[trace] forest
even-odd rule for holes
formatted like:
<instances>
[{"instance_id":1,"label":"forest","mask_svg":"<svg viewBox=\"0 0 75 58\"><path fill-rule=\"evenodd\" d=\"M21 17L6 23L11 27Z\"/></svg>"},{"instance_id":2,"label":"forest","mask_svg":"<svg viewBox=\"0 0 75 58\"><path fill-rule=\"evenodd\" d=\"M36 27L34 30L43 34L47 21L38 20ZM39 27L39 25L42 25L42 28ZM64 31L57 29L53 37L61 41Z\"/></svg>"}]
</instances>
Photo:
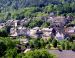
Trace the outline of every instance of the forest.
<instances>
[{"instance_id":1,"label":"forest","mask_svg":"<svg viewBox=\"0 0 75 58\"><path fill-rule=\"evenodd\" d=\"M10 19L22 19L26 17L27 18L31 18L41 16L39 17L43 16L47 16L50 14L48 13L55 12L56 14L57 15L65 15L63 16L72 15L74 16L75 14L75 8L74 4L75 6L75 1L73 0L0 0L0 20L5 20L3 21Z\"/></svg>"}]
</instances>

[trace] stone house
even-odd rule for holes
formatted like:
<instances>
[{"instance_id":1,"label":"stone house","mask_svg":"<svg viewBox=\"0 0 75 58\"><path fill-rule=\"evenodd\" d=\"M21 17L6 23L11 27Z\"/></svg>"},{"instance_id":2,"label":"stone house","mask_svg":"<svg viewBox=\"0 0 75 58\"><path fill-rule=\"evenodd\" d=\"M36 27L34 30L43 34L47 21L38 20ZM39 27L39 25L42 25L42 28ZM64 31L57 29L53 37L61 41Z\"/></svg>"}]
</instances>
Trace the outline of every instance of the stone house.
<instances>
[{"instance_id":1,"label":"stone house","mask_svg":"<svg viewBox=\"0 0 75 58\"><path fill-rule=\"evenodd\" d=\"M53 28L48 29L50 28L43 28L42 31L43 32L42 37L43 39L47 39L51 37L52 30Z\"/></svg>"},{"instance_id":2,"label":"stone house","mask_svg":"<svg viewBox=\"0 0 75 58\"><path fill-rule=\"evenodd\" d=\"M10 36L14 37L17 36L18 36L16 28L11 28L10 31Z\"/></svg>"},{"instance_id":3,"label":"stone house","mask_svg":"<svg viewBox=\"0 0 75 58\"><path fill-rule=\"evenodd\" d=\"M12 26L13 28L13 26L17 27L17 24L18 20L9 20L6 22L6 26Z\"/></svg>"},{"instance_id":4,"label":"stone house","mask_svg":"<svg viewBox=\"0 0 75 58\"><path fill-rule=\"evenodd\" d=\"M23 36L24 34L24 37L27 33L27 28L20 26L21 27L17 27L17 32L18 36Z\"/></svg>"},{"instance_id":5,"label":"stone house","mask_svg":"<svg viewBox=\"0 0 75 58\"><path fill-rule=\"evenodd\" d=\"M36 33L37 33L38 29L39 30L41 29L39 27L35 27L31 29L30 28L30 32L29 36L36 38L38 37Z\"/></svg>"},{"instance_id":6,"label":"stone house","mask_svg":"<svg viewBox=\"0 0 75 58\"><path fill-rule=\"evenodd\" d=\"M30 20L31 19L25 18L20 20L19 19L18 24L19 26L23 26L27 24Z\"/></svg>"},{"instance_id":7,"label":"stone house","mask_svg":"<svg viewBox=\"0 0 75 58\"><path fill-rule=\"evenodd\" d=\"M64 34L62 33L57 32L55 38L59 40L63 40L64 38Z\"/></svg>"}]
</instances>

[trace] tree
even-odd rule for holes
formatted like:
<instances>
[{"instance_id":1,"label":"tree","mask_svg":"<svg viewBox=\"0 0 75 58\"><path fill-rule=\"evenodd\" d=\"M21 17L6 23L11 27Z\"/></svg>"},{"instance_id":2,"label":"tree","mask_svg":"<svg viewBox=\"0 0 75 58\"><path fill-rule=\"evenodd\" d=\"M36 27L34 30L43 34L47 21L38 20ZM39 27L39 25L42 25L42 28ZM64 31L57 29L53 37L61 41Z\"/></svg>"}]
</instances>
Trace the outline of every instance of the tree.
<instances>
[{"instance_id":1,"label":"tree","mask_svg":"<svg viewBox=\"0 0 75 58\"><path fill-rule=\"evenodd\" d=\"M11 49L7 50L5 57L8 58L16 58L17 54L17 49L15 48L13 49Z\"/></svg>"},{"instance_id":2,"label":"tree","mask_svg":"<svg viewBox=\"0 0 75 58\"><path fill-rule=\"evenodd\" d=\"M65 50L65 42L63 41L62 40L60 44L61 44L63 50Z\"/></svg>"},{"instance_id":3,"label":"tree","mask_svg":"<svg viewBox=\"0 0 75 58\"><path fill-rule=\"evenodd\" d=\"M11 13L8 13L7 11L6 16L6 20L10 20L11 18Z\"/></svg>"},{"instance_id":4,"label":"tree","mask_svg":"<svg viewBox=\"0 0 75 58\"><path fill-rule=\"evenodd\" d=\"M30 22L28 26L30 28L32 28L36 26L40 27L43 23L43 22L40 18L36 18Z\"/></svg>"},{"instance_id":5,"label":"tree","mask_svg":"<svg viewBox=\"0 0 75 58\"><path fill-rule=\"evenodd\" d=\"M58 50L61 51L62 51L62 46L60 45L58 45Z\"/></svg>"},{"instance_id":6,"label":"tree","mask_svg":"<svg viewBox=\"0 0 75 58\"><path fill-rule=\"evenodd\" d=\"M72 50L75 51L75 43L73 42L72 46Z\"/></svg>"},{"instance_id":7,"label":"tree","mask_svg":"<svg viewBox=\"0 0 75 58\"><path fill-rule=\"evenodd\" d=\"M69 50L70 48L70 46L69 41L66 41L65 44L65 50Z\"/></svg>"},{"instance_id":8,"label":"tree","mask_svg":"<svg viewBox=\"0 0 75 58\"><path fill-rule=\"evenodd\" d=\"M49 13L53 11L53 5L49 4L51 5L49 5L44 8L44 12Z\"/></svg>"},{"instance_id":9,"label":"tree","mask_svg":"<svg viewBox=\"0 0 75 58\"><path fill-rule=\"evenodd\" d=\"M48 22L44 22L46 23L43 23L41 27L45 28L50 26L50 23Z\"/></svg>"},{"instance_id":10,"label":"tree","mask_svg":"<svg viewBox=\"0 0 75 58\"><path fill-rule=\"evenodd\" d=\"M55 39L54 38L52 42L54 47L56 48L57 46L57 40Z\"/></svg>"},{"instance_id":11,"label":"tree","mask_svg":"<svg viewBox=\"0 0 75 58\"><path fill-rule=\"evenodd\" d=\"M19 54L17 54L16 58L22 58L23 54L21 53Z\"/></svg>"},{"instance_id":12,"label":"tree","mask_svg":"<svg viewBox=\"0 0 75 58\"><path fill-rule=\"evenodd\" d=\"M0 41L0 57L4 55L7 48L7 47L3 41Z\"/></svg>"},{"instance_id":13,"label":"tree","mask_svg":"<svg viewBox=\"0 0 75 58\"><path fill-rule=\"evenodd\" d=\"M2 29L0 31L0 36L3 37L7 37L8 35L6 28Z\"/></svg>"}]
</instances>

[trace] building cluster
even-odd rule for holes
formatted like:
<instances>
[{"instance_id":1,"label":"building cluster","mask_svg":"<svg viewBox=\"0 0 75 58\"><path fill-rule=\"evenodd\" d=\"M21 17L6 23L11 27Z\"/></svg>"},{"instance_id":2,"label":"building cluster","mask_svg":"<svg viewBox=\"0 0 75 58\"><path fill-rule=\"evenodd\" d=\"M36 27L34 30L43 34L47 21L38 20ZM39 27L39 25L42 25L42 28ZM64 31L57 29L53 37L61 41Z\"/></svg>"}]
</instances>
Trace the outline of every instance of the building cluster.
<instances>
[{"instance_id":1,"label":"building cluster","mask_svg":"<svg viewBox=\"0 0 75 58\"><path fill-rule=\"evenodd\" d=\"M69 36L70 35L71 35L75 34L75 26L71 27L64 27L66 24L73 20L73 18L68 16L68 17L65 18L64 16L49 16L47 20L48 21L50 21L51 25L49 28L43 28L37 27L37 26L31 29L30 27L30 29L25 27L24 28L25 23L26 25L29 20L25 18L26 19L20 20L8 20L4 23L0 23L0 29L6 26L7 27L8 26L12 26L9 28L10 34L10 36L14 37L17 36L28 36L36 38L41 38L45 39L52 38L56 38L60 40L61 40Z\"/></svg>"}]
</instances>

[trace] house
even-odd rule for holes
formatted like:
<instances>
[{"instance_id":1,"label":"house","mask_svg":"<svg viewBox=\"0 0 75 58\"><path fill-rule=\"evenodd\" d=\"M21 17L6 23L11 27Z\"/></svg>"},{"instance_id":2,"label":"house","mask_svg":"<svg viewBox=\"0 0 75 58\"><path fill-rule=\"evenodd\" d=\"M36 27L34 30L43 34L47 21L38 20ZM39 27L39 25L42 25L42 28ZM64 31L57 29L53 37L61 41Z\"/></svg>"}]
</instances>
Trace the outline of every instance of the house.
<instances>
[{"instance_id":1,"label":"house","mask_svg":"<svg viewBox=\"0 0 75 58\"><path fill-rule=\"evenodd\" d=\"M19 26L23 26L27 24L30 20L31 19L25 18L20 20L19 19L18 24Z\"/></svg>"},{"instance_id":2,"label":"house","mask_svg":"<svg viewBox=\"0 0 75 58\"><path fill-rule=\"evenodd\" d=\"M38 37L37 34L36 34L39 29L40 31L40 28L39 27L35 27L31 29L30 30L30 34L28 34L32 37L37 38Z\"/></svg>"},{"instance_id":3,"label":"house","mask_svg":"<svg viewBox=\"0 0 75 58\"><path fill-rule=\"evenodd\" d=\"M51 24L52 29L54 26L58 31L60 29L61 30L64 26L66 24L66 20L64 19L67 19L63 16L52 16L54 17L50 16L48 20Z\"/></svg>"},{"instance_id":4,"label":"house","mask_svg":"<svg viewBox=\"0 0 75 58\"><path fill-rule=\"evenodd\" d=\"M10 36L14 37L18 35L17 32L16 28L11 28L10 31Z\"/></svg>"},{"instance_id":5,"label":"house","mask_svg":"<svg viewBox=\"0 0 75 58\"><path fill-rule=\"evenodd\" d=\"M20 39L20 44L27 44L29 42L28 39Z\"/></svg>"},{"instance_id":6,"label":"house","mask_svg":"<svg viewBox=\"0 0 75 58\"><path fill-rule=\"evenodd\" d=\"M26 35L27 33L27 29L24 27L21 26L17 27L17 32L18 36Z\"/></svg>"},{"instance_id":7,"label":"house","mask_svg":"<svg viewBox=\"0 0 75 58\"><path fill-rule=\"evenodd\" d=\"M72 36L70 35L75 35L75 26L73 27L68 27L64 29L64 32L69 35Z\"/></svg>"},{"instance_id":8,"label":"house","mask_svg":"<svg viewBox=\"0 0 75 58\"><path fill-rule=\"evenodd\" d=\"M51 35L53 28L48 29L50 28L43 28L42 31L43 32L42 37L43 39L47 39L51 37Z\"/></svg>"},{"instance_id":9,"label":"house","mask_svg":"<svg viewBox=\"0 0 75 58\"><path fill-rule=\"evenodd\" d=\"M6 22L6 26L15 26L16 27L17 26L17 22L20 20L9 20Z\"/></svg>"},{"instance_id":10,"label":"house","mask_svg":"<svg viewBox=\"0 0 75 58\"><path fill-rule=\"evenodd\" d=\"M42 38L43 32L42 30L37 30L36 34L37 38Z\"/></svg>"},{"instance_id":11,"label":"house","mask_svg":"<svg viewBox=\"0 0 75 58\"><path fill-rule=\"evenodd\" d=\"M57 32L55 38L59 40L63 40L64 38L64 34L62 33Z\"/></svg>"}]
</instances>

